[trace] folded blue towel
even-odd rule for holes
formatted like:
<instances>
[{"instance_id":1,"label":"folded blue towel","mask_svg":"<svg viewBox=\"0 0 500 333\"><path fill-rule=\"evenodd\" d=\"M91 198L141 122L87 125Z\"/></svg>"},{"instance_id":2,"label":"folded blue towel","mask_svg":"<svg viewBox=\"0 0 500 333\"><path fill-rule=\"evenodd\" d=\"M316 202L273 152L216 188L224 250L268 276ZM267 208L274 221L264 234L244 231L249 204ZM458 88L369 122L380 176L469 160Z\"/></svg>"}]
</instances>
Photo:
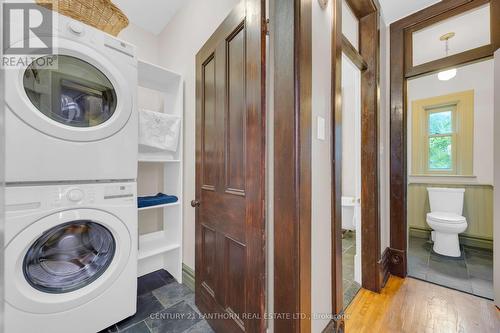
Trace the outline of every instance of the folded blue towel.
<instances>
[{"instance_id":1,"label":"folded blue towel","mask_svg":"<svg viewBox=\"0 0 500 333\"><path fill-rule=\"evenodd\" d=\"M178 201L178 197L171 195L167 195L162 193L158 193L158 194L154 196L150 196L138 197L138 208L149 207L153 206L166 204L170 203L174 203Z\"/></svg>"}]
</instances>

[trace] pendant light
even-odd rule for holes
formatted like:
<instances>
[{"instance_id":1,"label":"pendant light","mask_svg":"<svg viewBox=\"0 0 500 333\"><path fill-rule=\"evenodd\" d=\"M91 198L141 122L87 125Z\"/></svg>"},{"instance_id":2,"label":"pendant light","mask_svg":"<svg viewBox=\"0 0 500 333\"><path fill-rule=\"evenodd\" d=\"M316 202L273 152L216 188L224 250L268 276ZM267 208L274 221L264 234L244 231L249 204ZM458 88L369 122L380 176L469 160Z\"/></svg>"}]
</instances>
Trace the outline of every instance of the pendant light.
<instances>
[{"instance_id":1,"label":"pendant light","mask_svg":"<svg viewBox=\"0 0 500 333\"><path fill-rule=\"evenodd\" d=\"M455 77L457 73L457 69L456 68L452 68L452 69L445 70L438 73L438 79L442 81L447 81ZM448 57L449 51L449 40L455 36L455 32L450 32L446 34L445 34L440 37L440 41L444 41L445 43L445 49L446 57Z\"/></svg>"}]
</instances>

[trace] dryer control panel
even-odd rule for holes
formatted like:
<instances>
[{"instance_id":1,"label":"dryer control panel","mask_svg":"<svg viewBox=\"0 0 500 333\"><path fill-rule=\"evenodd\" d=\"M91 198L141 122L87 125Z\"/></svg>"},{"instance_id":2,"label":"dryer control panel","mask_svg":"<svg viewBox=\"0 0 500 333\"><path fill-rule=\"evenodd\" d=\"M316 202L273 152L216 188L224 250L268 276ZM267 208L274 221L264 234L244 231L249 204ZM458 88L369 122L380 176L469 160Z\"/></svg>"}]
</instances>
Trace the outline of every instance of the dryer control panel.
<instances>
[{"instance_id":1,"label":"dryer control panel","mask_svg":"<svg viewBox=\"0 0 500 333\"><path fill-rule=\"evenodd\" d=\"M136 183L96 183L94 184L51 185L37 186L12 186L6 188L6 212L11 213L38 210L56 209L70 207L79 207L132 206L137 206L136 191Z\"/></svg>"}]
</instances>

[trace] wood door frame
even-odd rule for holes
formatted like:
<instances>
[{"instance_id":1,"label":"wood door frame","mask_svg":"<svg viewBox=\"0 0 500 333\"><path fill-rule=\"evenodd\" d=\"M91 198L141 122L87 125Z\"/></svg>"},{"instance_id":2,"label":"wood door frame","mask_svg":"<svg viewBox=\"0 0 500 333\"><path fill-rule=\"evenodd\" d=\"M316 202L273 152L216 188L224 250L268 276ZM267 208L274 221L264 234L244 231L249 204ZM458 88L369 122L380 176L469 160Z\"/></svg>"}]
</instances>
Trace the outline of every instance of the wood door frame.
<instances>
[{"instance_id":1,"label":"wood door frame","mask_svg":"<svg viewBox=\"0 0 500 333\"><path fill-rule=\"evenodd\" d=\"M451 67L468 64L491 56L500 46L500 0L444 0L391 24L390 29L390 84L390 177L390 273L404 278L407 274L407 131L407 91L406 82L409 78L434 72ZM412 32L490 2L491 24L491 44L440 59L416 66L412 65Z\"/></svg>"},{"instance_id":2,"label":"wood door frame","mask_svg":"<svg viewBox=\"0 0 500 333\"><path fill-rule=\"evenodd\" d=\"M271 18L272 22L271 37L273 41L274 59L274 223L274 313L286 314L292 317L277 317L274 321L275 332L306 333L311 331L311 154L312 132L312 64L311 59L312 35L312 4L311 0L273 0L271 4ZM306 314L305 318L295 314Z\"/></svg>"},{"instance_id":3,"label":"wood door frame","mask_svg":"<svg viewBox=\"0 0 500 333\"><path fill-rule=\"evenodd\" d=\"M332 170L332 311L336 316L327 329L329 331L342 331L344 324L341 314L344 310L342 286L342 223L341 219L342 175L342 112L341 63L342 53L346 54L361 71L361 179L362 185L361 200L362 222L361 229L362 249L361 254L362 276L362 287L376 292L380 291L388 276L383 264L380 251L379 183L379 151L378 124L379 112L380 42L379 34L380 12L380 6L377 0L345 0L359 21L359 52L342 33L342 0L334 0L333 10L332 39L332 107L332 153L333 159Z\"/></svg>"}]
</instances>

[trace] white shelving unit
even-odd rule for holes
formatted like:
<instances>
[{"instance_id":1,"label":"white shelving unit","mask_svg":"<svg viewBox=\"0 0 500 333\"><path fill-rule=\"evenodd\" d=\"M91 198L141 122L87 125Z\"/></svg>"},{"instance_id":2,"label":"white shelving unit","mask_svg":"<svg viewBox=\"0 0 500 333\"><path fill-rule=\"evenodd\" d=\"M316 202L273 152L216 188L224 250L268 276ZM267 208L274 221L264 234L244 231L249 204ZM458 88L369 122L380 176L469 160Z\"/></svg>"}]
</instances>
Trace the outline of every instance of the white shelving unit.
<instances>
[{"instance_id":1,"label":"white shelving unit","mask_svg":"<svg viewBox=\"0 0 500 333\"><path fill-rule=\"evenodd\" d=\"M139 234L138 275L141 276L159 269L165 269L177 279L177 281L182 282L182 240L183 218L182 206L183 194L183 156L183 81L180 75L164 68L139 60L138 68L139 78L139 113L143 109L176 115L181 118L181 130L178 148L174 153L139 145L139 152L138 156L139 170L138 185L139 195L154 195L158 192L177 196L179 200L175 203L139 208ZM151 230L151 224L157 229Z\"/></svg>"}]
</instances>

